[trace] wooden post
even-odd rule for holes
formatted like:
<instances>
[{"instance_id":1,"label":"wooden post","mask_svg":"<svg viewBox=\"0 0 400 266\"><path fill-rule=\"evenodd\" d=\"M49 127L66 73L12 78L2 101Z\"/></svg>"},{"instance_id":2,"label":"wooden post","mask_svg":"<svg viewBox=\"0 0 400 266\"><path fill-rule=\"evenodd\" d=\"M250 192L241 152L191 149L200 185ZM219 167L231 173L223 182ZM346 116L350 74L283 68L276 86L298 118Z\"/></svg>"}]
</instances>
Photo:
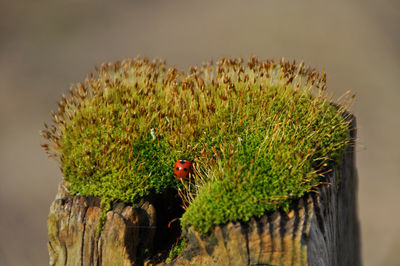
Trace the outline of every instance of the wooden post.
<instances>
[{"instance_id":1,"label":"wooden post","mask_svg":"<svg viewBox=\"0 0 400 266\"><path fill-rule=\"evenodd\" d=\"M326 184L319 186L317 193L310 193L294 202L289 213L279 212L268 213L260 218L253 218L248 223L234 222L213 227L210 233L205 236L198 233L190 228L185 234L189 241L188 246L176 260L172 261L170 265L338 265L349 265L356 266L361 264L359 229L356 200L357 184L357 173L355 167L354 143L350 143L339 166L326 175ZM102 233L97 233L96 228L100 214L99 199L90 197L72 196L61 186L59 192L51 207L48 220L50 265L132 265L143 264L143 256L151 255L156 231L156 208L148 202L144 202L136 208L122 203L116 204L107 214L107 220ZM355 119L351 120L351 139L356 138Z\"/></svg>"}]
</instances>

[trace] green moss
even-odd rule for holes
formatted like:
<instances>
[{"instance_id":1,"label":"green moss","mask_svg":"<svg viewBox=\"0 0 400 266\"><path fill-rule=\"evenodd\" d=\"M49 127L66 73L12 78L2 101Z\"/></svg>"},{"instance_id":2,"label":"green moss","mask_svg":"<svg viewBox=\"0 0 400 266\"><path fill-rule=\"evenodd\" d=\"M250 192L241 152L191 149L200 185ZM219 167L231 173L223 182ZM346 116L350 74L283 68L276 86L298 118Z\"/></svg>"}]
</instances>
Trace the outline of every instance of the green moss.
<instances>
[{"instance_id":1,"label":"green moss","mask_svg":"<svg viewBox=\"0 0 400 266\"><path fill-rule=\"evenodd\" d=\"M170 262L181 254L183 250L186 246L187 244L187 240L185 239L181 239L177 244L173 246L173 247L170 251L169 255L166 261L166 263L168 263Z\"/></svg>"},{"instance_id":2,"label":"green moss","mask_svg":"<svg viewBox=\"0 0 400 266\"><path fill-rule=\"evenodd\" d=\"M344 117L344 109L333 106L325 94L325 76L303 66L285 62L259 61L252 57L245 67L239 59L223 59L215 65L209 64L199 68L193 67L187 76L173 68L167 70L164 62L139 59L103 65L96 75L89 76L84 83L72 87L70 95L60 100L58 112L53 114L54 120L50 127L46 125L42 135L49 141L42 145L50 155L59 159L64 177L72 193L103 197L104 206L115 200L134 202L151 193L160 193L167 188L178 188L187 208L180 222L184 229L190 226L201 232L207 232L211 226L233 220L247 220L253 216L260 216L267 210L288 209L291 200L311 191L320 183L319 176L328 163L335 163L340 159L349 140L348 123ZM194 178L191 182L182 184L173 177L173 167L175 160L186 157L196 163Z\"/></svg>"}]
</instances>

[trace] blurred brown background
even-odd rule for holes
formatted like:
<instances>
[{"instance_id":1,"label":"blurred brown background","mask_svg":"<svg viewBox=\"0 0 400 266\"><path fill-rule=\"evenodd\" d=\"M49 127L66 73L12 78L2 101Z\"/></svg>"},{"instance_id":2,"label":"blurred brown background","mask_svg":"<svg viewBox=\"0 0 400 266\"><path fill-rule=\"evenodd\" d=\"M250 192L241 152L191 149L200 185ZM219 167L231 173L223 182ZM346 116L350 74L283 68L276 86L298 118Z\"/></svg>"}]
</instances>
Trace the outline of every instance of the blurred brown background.
<instances>
[{"instance_id":1,"label":"blurred brown background","mask_svg":"<svg viewBox=\"0 0 400 266\"><path fill-rule=\"evenodd\" d=\"M264 59L275 58L297 59L328 73L328 90L338 96L349 89L357 93L357 100L353 111L358 118L359 140L357 150L357 161L359 173L359 215L361 222L364 265L400 265L400 219L398 191L400 187L399 171L400 155L399 90L400 68L400 4L399 0L371 1L238 1L132 1L78 0L62 1L56 0L10 1L0 3L0 265L46 265L48 261L46 220L50 204L56 193L61 174L55 161L48 160L39 145L41 140L39 133L44 121L50 121L50 115L62 93L66 93L70 84L81 80L101 62L142 55L166 58L169 64L187 70L189 65L224 56L247 56L254 54Z\"/></svg>"}]
</instances>

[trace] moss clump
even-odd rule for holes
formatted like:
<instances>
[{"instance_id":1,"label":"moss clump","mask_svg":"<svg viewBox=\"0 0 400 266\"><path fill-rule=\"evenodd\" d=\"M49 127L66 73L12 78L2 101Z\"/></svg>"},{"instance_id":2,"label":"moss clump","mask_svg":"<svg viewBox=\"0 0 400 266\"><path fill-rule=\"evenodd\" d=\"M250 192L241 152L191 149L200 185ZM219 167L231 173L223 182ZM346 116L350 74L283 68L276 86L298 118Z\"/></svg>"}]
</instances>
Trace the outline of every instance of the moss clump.
<instances>
[{"instance_id":1,"label":"moss clump","mask_svg":"<svg viewBox=\"0 0 400 266\"><path fill-rule=\"evenodd\" d=\"M180 239L173 247L170 251L169 255L166 261L166 263L168 263L170 262L181 254L183 250L186 246L187 245L187 241L184 237L183 239Z\"/></svg>"},{"instance_id":2,"label":"moss clump","mask_svg":"<svg viewBox=\"0 0 400 266\"><path fill-rule=\"evenodd\" d=\"M287 62L259 61L252 57L246 66L238 59L221 58L216 65L206 63L202 68L192 67L188 75L181 73L175 68L167 69L164 62L138 59L103 65L96 75L90 75L84 83L73 86L68 97L63 97L59 104L59 111L53 114L54 122L42 132L48 142L42 145L50 155L59 159L64 177L72 193L102 197L105 202L116 200L134 202L150 193L159 193L168 188L180 189L187 208L181 220L183 228L190 226L201 232L207 232L212 225L234 220L247 220L252 216L259 216L268 210L287 209L291 199L298 198L319 184L319 176L327 164L339 160L349 140L348 123L343 116L345 110L333 106L325 96L325 76L303 66ZM173 176L174 161L181 158L192 159L196 164L194 179L189 183L179 184Z\"/></svg>"}]
</instances>

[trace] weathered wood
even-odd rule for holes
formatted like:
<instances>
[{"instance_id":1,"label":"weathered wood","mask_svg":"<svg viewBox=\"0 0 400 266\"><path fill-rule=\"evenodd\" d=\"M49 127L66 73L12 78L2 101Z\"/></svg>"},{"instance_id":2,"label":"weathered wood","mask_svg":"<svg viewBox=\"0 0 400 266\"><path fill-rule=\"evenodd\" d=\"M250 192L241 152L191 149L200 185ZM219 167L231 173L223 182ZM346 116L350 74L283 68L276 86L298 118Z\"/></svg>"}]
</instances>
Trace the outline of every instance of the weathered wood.
<instances>
[{"instance_id":1,"label":"weathered wood","mask_svg":"<svg viewBox=\"0 0 400 266\"><path fill-rule=\"evenodd\" d=\"M186 234L189 241L189 246L174 263L174 265L319 265L361 265L360 252L359 226L358 222L356 204L357 178L355 163L354 144L352 143L347 149L339 166L326 175L326 184L319 186L317 193L310 193L294 203L289 213L277 212L267 214L258 219L252 218L249 223L231 222L225 225L215 226L207 236L203 236L190 228ZM351 125L351 138L355 140L355 120L353 119Z\"/></svg>"},{"instance_id":2,"label":"weathered wood","mask_svg":"<svg viewBox=\"0 0 400 266\"><path fill-rule=\"evenodd\" d=\"M48 235L49 239L48 246L50 258L50 265L132 265L138 262L139 253L147 249L151 251L155 232L156 220L155 211L154 206L145 201L140 207L136 208L122 203L114 204L111 210L107 212L107 219L101 233L96 232L101 212L99 198L78 196L71 196L61 183L55 201L51 204L50 213L48 219Z\"/></svg>"}]
</instances>

